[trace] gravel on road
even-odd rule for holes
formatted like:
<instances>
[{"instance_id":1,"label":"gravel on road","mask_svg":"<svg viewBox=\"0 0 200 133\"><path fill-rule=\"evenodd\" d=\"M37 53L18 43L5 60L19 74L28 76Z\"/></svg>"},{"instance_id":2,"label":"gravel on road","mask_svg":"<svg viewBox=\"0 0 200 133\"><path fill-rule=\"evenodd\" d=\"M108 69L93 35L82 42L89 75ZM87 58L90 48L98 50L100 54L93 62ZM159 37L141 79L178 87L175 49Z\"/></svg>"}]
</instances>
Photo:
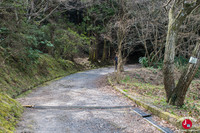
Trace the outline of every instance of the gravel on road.
<instances>
[{"instance_id":1,"label":"gravel on road","mask_svg":"<svg viewBox=\"0 0 200 133\"><path fill-rule=\"evenodd\" d=\"M131 107L129 108L120 108L98 109L92 109L88 107L102 107L125 106L134 106L134 104L128 102L126 98L122 96L111 91L106 91L105 85L97 82L101 77L110 73L114 71L114 67L110 67L106 68L103 68L85 71L70 75L61 79L52 82L46 86L37 88L37 89L27 96L22 98L17 99L23 105L30 105L50 107L56 108L37 109L26 109L21 120L18 125L16 133L79 133L155 133L159 132L158 130L142 118L133 112ZM66 107L75 106L86 107L82 108L61 109L55 107L61 107L59 106ZM132 66L124 68L127 69L132 68Z\"/></svg>"}]
</instances>

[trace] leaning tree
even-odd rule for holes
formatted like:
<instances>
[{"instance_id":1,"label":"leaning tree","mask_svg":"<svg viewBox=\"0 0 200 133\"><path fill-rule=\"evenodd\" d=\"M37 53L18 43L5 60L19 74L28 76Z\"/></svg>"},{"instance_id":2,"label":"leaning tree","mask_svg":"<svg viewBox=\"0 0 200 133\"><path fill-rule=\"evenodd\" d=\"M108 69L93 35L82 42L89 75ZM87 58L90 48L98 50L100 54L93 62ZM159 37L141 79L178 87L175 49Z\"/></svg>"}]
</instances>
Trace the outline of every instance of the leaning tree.
<instances>
[{"instance_id":1,"label":"leaning tree","mask_svg":"<svg viewBox=\"0 0 200 133\"><path fill-rule=\"evenodd\" d=\"M196 57L198 60L196 64L188 64L180 78L177 85L175 84L174 71L174 60L176 47L178 36L179 30L182 24L185 20L194 10L199 9L200 5L200 0L169 0L167 4L167 5L171 4L171 5L168 16L169 19L167 36L166 41L165 49L164 62L163 75L164 73L164 85L166 93L167 98L167 102L172 105L181 106L184 104L184 101L186 93L191 82L195 74L199 67L200 63L199 59L200 57L200 44L199 40L197 40L195 49L194 50L192 56Z\"/></svg>"}]
</instances>

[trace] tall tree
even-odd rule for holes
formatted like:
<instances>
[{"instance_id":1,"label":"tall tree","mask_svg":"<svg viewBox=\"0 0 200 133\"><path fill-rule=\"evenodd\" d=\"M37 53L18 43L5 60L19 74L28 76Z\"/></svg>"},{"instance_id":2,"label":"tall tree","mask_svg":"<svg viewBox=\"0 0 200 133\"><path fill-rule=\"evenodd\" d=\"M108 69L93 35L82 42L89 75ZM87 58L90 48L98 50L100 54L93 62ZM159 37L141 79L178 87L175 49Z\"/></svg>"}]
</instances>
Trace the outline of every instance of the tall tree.
<instances>
[{"instance_id":1,"label":"tall tree","mask_svg":"<svg viewBox=\"0 0 200 133\"><path fill-rule=\"evenodd\" d=\"M180 27L184 21L195 9L199 8L200 4L200 0L186 1L188 0L173 0L175 1L170 0L167 4L172 3L172 5L169 11L168 18L169 18L168 29L167 35L165 48L164 63L163 73L164 75L164 85L166 93L167 98L167 102L168 102L173 105L181 106L184 104L184 100L187 90L187 88L190 84L192 79L193 79L195 71L196 71L196 67L198 67L199 63L195 65L190 64L185 71L181 77L177 86L175 85L174 70L174 65L175 49L177 42L178 34ZM198 55L199 45L199 44L197 44L197 46L194 52L197 58ZM185 86L181 85L180 86L182 80L186 83Z\"/></svg>"},{"instance_id":2,"label":"tall tree","mask_svg":"<svg viewBox=\"0 0 200 133\"><path fill-rule=\"evenodd\" d=\"M111 35L114 32L115 36L115 39L111 39L114 40L116 39L117 49L118 63L117 67L117 71L118 77L123 69L123 52L125 48L126 42L127 37L130 30L133 25L133 23L134 17L130 15L132 14L129 11L128 13L129 9L130 9L128 3L127 5L127 1L122 0L118 0L117 5L118 3L118 13L116 13L116 15L113 19L110 28L111 26L113 31L112 33L111 31ZM113 28L112 26L114 26Z\"/></svg>"}]
</instances>

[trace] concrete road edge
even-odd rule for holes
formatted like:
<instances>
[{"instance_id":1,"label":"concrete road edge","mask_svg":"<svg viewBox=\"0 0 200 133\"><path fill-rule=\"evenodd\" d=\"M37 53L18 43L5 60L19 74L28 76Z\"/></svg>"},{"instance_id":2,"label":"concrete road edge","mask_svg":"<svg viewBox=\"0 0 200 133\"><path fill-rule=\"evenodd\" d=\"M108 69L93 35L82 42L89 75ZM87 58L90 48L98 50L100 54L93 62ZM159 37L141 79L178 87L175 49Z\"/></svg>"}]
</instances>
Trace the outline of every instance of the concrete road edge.
<instances>
[{"instance_id":1,"label":"concrete road edge","mask_svg":"<svg viewBox=\"0 0 200 133\"><path fill-rule=\"evenodd\" d=\"M183 130L182 125L182 121L180 121L181 118L177 116L164 111L161 109L155 106L148 103L146 103L135 97L131 95L130 95L125 92L120 88L114 85L109 77L108 76L108 81L111 86L116 90L119 91L119 92L127 97L138 105L152 112L152 114L153 114L161 118L174 125L180 129ZM200 127L193 126L191 130L193 131L191 132L198 132L200 131ZM188 131L190 131L189 129Z\"/></svg>"}]
</instances>

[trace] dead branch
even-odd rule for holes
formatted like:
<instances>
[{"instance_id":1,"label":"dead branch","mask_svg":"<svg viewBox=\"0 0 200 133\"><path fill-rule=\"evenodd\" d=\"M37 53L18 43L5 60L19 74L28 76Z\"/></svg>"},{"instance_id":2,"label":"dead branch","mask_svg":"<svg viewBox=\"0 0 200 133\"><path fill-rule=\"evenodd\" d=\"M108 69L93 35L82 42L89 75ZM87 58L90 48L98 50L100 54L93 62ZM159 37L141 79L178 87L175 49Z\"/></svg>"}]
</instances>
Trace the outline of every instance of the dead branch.
<instances>
[{"instance_id":1,"label":"dead branch","mask_svg":"<svg viewBox=\"0 0 200 133\"><path fill-rule=\"evenodd\" d=\"M41 23L49 17L60 5L59 3L59 5L55 7L52 11L41 20L39 21L39 25Z\"/></svg>"}]
</instances>

